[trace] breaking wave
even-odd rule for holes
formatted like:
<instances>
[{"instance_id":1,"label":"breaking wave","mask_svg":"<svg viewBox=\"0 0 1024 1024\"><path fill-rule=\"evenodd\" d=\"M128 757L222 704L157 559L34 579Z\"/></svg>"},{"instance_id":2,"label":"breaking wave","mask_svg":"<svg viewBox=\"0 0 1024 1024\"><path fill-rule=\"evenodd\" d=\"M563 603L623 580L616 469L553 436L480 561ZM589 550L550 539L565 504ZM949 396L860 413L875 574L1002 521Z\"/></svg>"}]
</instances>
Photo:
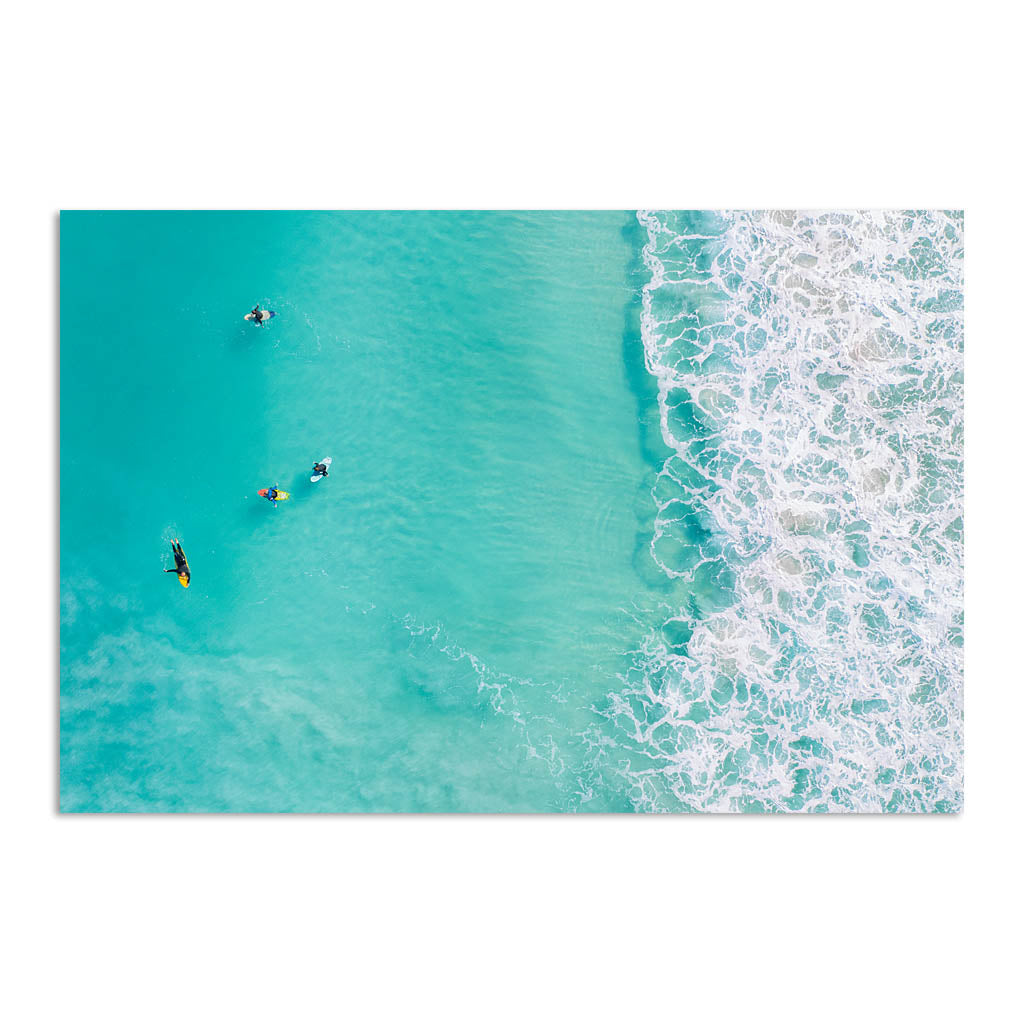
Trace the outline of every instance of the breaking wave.
<instances>
[{"instance_id":1,"label":"breaking wave","mask_svg":"<svg viewBox=\"0 0 1024 1024\"><path fill-rule=\"evenodd\" d=\"M639 213L647 238L642 257L650 276L642 291L642 332L647 369L657 380L662 436L673 453L662 466L653 493L658 510L650 551L659 568L688 594L683 607L645 641L602 714L609 721L634 807L652 810L957 811L962 806L963 550L963 216L945 212L712 213Z\"/></svg>"}]
</instances>

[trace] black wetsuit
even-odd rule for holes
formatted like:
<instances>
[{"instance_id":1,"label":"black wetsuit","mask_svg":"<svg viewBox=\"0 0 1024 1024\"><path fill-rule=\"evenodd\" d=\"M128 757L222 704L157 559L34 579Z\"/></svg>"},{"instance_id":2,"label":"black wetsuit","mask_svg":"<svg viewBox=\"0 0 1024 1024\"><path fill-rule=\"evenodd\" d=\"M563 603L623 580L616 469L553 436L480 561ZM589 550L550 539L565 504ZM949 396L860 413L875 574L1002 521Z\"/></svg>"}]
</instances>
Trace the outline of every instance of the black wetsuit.
<instances>
[{"instance_id":1,"label":"black wetsuit","mask_svg":"<svg viewBox=\"0 0 1024 1024\"><path fill-rule=\"evenodd\" d=\"M261 325L263 315L258 306L252 310L252 316L254 321L257 325Z\"/></svg>"},{"instance_id":2,"label":"black wetsuit","mask_svg":"<svg viewBox=\"0 0 1024 1024\"><path fill-rule=\"evenodd\" d=\"M171 569L165 569L164 572L174 572L187 580L190 579L190 572L181 546L176 542L172 542L172 550L174 554L175 564L175 568Z\"/></svg>"},{"instance_id":3,"label":"black wetsuit","mask_svg":"<svg viewBox=\"0 0 1024 1024\"><path fill-rule=\"evenodd\" d=\"M328 469L326 465L322 463L314 464L313 471L315 474L319 474L324 477L328 477Z\"/></svg>"}]
</instances>

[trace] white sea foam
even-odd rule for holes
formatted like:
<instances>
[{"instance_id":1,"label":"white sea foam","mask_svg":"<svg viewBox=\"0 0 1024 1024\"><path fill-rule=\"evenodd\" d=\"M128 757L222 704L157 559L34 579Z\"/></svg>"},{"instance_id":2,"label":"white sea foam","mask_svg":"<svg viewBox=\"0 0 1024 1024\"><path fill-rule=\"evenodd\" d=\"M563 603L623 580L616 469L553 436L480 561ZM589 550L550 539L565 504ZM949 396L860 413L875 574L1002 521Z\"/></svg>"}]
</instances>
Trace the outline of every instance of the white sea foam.
<instances>
[{"instance_id":1,"label":"white sea foam","mask_svg":"<svg viewBox=\"0 0 1024 1024\"><path fill-rule=\"evenodd\" d=\"M963 215L938 212L671 214L644 212L638 216L649 237L643 256L651 277L643 289L642 332L648 370L658 381L662 436L672 450L653 491L659 509L650 551L662 570L694 595L672 619L692 634L684 644L651 634L607 709L636 806L651 809L956 810L962 803L963 457Z\"/></svg>"}]
</instances>

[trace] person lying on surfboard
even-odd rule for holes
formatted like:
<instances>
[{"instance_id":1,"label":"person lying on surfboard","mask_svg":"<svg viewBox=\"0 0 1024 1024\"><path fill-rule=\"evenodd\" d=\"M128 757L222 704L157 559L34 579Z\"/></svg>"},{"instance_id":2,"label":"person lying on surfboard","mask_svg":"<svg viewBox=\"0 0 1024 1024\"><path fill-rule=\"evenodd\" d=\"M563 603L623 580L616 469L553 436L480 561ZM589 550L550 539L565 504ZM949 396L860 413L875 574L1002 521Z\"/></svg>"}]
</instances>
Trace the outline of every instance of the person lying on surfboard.
<instances>
[{"instance_id":1,"label":"person lying on surfboard","mask_svg":"<svg viewBox=\"0 0 1024 1024\"><path fill-rule=\"evenodd\" d=\"M258 303L249 314L256 325L260 325L265 315L261 311Z\"/></svg>"},{"instance_id":2,"label":"person lying on surfboard","mask_svg":"<svg viewBox=\"0 0 1024 1024\"><path fill-rule=\"evenodd\" d=\"M328 467L325 463L319 462L313 466L312 472L323 477L327 477L329 475L328 471Z\"/></svg>"},{"instance_id":3,"label":"person lying on surfboard","mask_svg":"<svg viewBox=\"0 0 1024 1024\"><path fill-rule=\"evenodd\" d=\"M279 491L276 485L267 489L265 496L271 502L276 505Z\"/></svg>"},{"instance_id":4,"label":"person lying on surfboard","mask_svg":"<svg viewBox=\"0 0 1024 1024\"><path fill-rule=\"evenodd\" d=\"M190 570L183 551L180 544L176 540L172 542L172 550L174 554L175 566L173 569L165 569L164 572L175 572L183 586L187 587L190 581Z\"/></svg>"}]
</instances>

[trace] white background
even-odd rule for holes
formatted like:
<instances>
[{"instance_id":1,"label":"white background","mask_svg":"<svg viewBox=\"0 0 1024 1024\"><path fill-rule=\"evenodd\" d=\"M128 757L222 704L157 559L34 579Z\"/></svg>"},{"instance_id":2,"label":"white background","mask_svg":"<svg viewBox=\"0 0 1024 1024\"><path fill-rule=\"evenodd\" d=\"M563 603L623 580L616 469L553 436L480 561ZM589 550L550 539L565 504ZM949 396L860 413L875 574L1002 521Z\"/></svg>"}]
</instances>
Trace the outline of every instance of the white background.
<instances>
[{"instance_id":1,"label":"white background","mask_svg":"<svg viewBox=\"0 0 1024 1024\"><path fill-rule=\"evenodd\" d=\"M1010 986L1019 967L1021 667L1020 537L1021 281L1019 16L1011 5L931 3L669 4L437 4L181 3L22 3L5 11L2 61L3 198L3 621L4 638L1 1012L7 1021L520 1021L773 1020L888 1021L1005 1019L1020 1003ZM947 206L967 208L968 435L967 810L954 818L843 818L59 817L57 813L56 211L63 207L632 207L639 206Z\"/></svg>"}]
</instances>

